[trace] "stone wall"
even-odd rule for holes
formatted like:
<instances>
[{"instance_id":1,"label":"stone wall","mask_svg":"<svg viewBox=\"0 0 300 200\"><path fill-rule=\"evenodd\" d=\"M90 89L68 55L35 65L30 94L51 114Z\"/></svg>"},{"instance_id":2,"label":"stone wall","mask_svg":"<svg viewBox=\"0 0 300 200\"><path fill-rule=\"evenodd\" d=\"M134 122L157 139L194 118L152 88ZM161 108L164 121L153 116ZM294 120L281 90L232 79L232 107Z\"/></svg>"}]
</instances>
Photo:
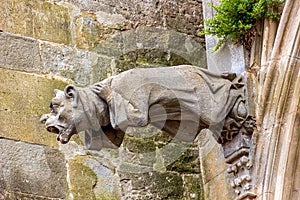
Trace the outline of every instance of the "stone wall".
<instances>
[{"instance_id":1,"label":"stone wall","mask_svg":"<svg viewBox=\"0 0 300 200\"><path fill-rule=\"evenodd\" d=\"M87 151L84 147L81 133L66 145L58 145L55 135L45 131L43 125L39 123L39 117L48 111L49 102L54 95L53 88L63 89L66 84L70 82L84 86L134 67L149 67L190 64L206 67L206 57L204 47L204 39L196 34L202 27L202 8L201 1L193 0L182 0L176 1L154 0L147 1L125 0L60 0L43 1L31 0L8 0L0 2L0 150L0 199L200 199L204 198L198 147L197 143L193 144L180 144L161 132L150 127L129 130L123 145L118 150Z\"/></svg>"}]
</instances>

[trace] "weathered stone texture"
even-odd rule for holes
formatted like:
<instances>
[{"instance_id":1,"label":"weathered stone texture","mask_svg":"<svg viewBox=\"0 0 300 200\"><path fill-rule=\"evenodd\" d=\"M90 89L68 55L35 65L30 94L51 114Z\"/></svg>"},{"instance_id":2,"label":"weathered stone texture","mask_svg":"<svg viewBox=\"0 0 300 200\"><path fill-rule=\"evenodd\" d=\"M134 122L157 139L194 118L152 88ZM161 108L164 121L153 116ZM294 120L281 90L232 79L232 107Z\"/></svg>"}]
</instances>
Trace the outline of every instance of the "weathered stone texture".
<instances>
[{"instance_id":1,"label":"weathered stone texture","mask_svg":"<svg viewBox=\"0 0 300 200\"><path fill-rule=\"evenodd\" d=\"M217 176L209 182L206 184L204 184L204 199L228 200L235 199L235 194L233 194L230 190L227 177L225 175L226 172L222 173Z\"/></svg>"},{"instance_id":2,"label":"weathered stone texture","mask_svg":"<svg viewBox=\"0 0 300 200\"><path fill-rule=\"evenodd\" d=\"M38 41L32 38L22 37L18 35L14 35L6 33L0 33L0 67L5 68L23 71L32 72L39 72L41 69L41 61L39 53L39 45Z\"/></svg>"},{"instance_id":3,"label":"weathered stone texture","mask_svg":"<svg viewBox=\"0 0 300 200\"><path fill-rule=\"evenodd\" d=\"M188 200L192 199L199 200L204 199L203 186L200 175L192 174L186 174L181 177L183 177L184 191L183 195L183 199Z\"/></svg>"},{"instance_id":4,"label":"weathered stone texture","mask_svg":"<svg viewBox=\"0 0 300 200\"><path fill-rule=\"evenodd\" d=\"M125 0L111 1L98 1L86 0L82 1L74 0L69 1L65 0L57 0L57 2L67 7L71 10L76 10L76 14L72 15L71 20L74 25L73 27L75 31L74 43L80 48L90 49L95 47L99 43L109 38L113 34L132 29L148 27L169 29L173 29L179 32L189 35L204 47L204 37L197 34L203 27L201 9L202 1L190 0L175 1L153 0L144 2L135 0L129 1ZM70 2L74 4L75 8L69 4Z\"/></svg>"},{"instance_id":5,"label":"weathered stone texture","mask_svg":"<svg viewBox=\"0 0 300 200\"><path fill-rule=\"evenodd\" d=\"M71 185L69 197L73 197L75 199L101 199L114 200L120 199L119 188L119 179L117 175L113 173L113 171L105 166L94 158L90 156L78 156L74 158L69 160L68 161L68 165L70 180L70 185Z\"/></svg>"},{"instance_id":6,"label":"weathered stone texture","mask_svg":"<svg viewBox=\"0 0 300 200\"><path fill-rule=\"evenodd\" d=\"M63 89L66 83L52 78L52 75L64 77L82 85L98 82L109 76L137 67L145 67L168 66L182 64L190 64L206 67L206 60L203 46L204 38L196 34L202 27L201 2L196 0L178 1L153 0L147 1L129 0L58 0L50 1L8 0L0 3L0 81L0 152L6 152L0 155L0 199L101 199L105 200L122 199L203 199L202 176L200 172L198 154L194 147L190 150L170 142L170 138L160 133L149 138L142 136L138 139L133 139L129 133L123 146L117 152L103 151L107 157L86 155L80 140L76 139L76 148L65 147L73 154L66 153L61 147L59 151L49 148L48 146L57 148L56 136L47 132L39 121L40 115L48 111L49 100L54 96L53 88ZM51 74L45 78L35 74ZM137 173L140 169L146 170L146 173ZM34 74L23 73L19 71L34 73Z\"/></svg>"},{"instance_id":7,"label":"weathered stone texture","mask_svg":"<svg viewBox=\"0 0 300 200\"><path fill-rule=\"evenodd\" d=\"M120 31L120 29L124 29L125 28L121 28L119 24L105 24L105 19L101 18L99 14L100 13L94 14L95 13L82 12L80 16L76 17L74 20L76 36L75 42L76 44L79 48L88 49L92 49L96 47L100 42L105 40L111 37L111 35ZM112 18L114 17L116 16L112 16ZM103 22L104 24L100 23Z\"/></svg>"},{"instance_id":8,"label":"weathered stone texture","mask_svg":"<svg viewBox=\"0 0 300 200\"><path fill-rule=\"evenodd\" d=\"M0 83L0 102L1 100L0 109L0 137L11 138L9 139L20 140L32 143L42 144L52 146L57 146L56 140L54 135L51 135L47 132L39 121L40 116L45 112L49 110L48 106L54 89L57 88L62 88L67 84L61 81L49 79L32 74L28 74L9 70L0 69L0 79L2 80Z\"/></svg>"},{"instance_id":9,"label":"weathered stone texture","mask_svg":"<svg viewBox=\"0 0 300 200\"><path fill-rule=\"evenodd\" d=\"M3 1L0 5L0 30L7 32L29 36L40 39L59 43L70 44L71 40L70 19L68 11L65 7L59 6L45 1L33 0L11 0L7 1Z\"/></svg>"},{"instance_id":10,"label":"weathered stone texture","mask_svg":"<svg viewBox=\"0 0 300 200\"><path fill-rule=\"evenodd\" d=\"M139 200L154 199L166 199L181 200L183 196L183 181L181 176L177 173L172 172L168 172L162 173L153 171L155 172L144 173L142 174L126 174L124 172L121 176L121 184L122 194L124 199L135 199Z\"/></svg>"},{"instance_id":11,"label":"weathered stone texture","mask_svg":"<svg viewBox=\"0 0 300 200\"><path fill-rule=\"evenodd\" d=\"M10 140L0 139L0 152L2 152L0 156L0 190L4 191L3 193L4 199L48 199L53 198L66 199L67 187L66 177L67 173L65 165L64 155L57 150L48 147L29 144L22 142L18 142Z\"/></svg>"},{"instance_id":12,"label":"weathered stone texture","mask_svg":"<svg viewBox=\"0 0 300 200\"><path fill-rule=\"evenodd\" d=\"M190 64L206 68L206 61L205 52L201 45L195 41L192 37L186 35L172 30L165 30L158 28L137 28L139 29L126 31L114 35L110 38L98 44L95 50L98 53L106 56L114 61L110 63L111 73L116 74L126 70L138 67L145 67L168 66L184 64Z\"/></svg>"},{"instance_id":13,"label":"weathered stone texture","mask_svg":"<svg viewBox=\"0 0 300 200\"><path fill-rule=\"evenodd\" d=\"M63 77L69 78L75 82L86 85L90 83L91 75L91 69L96 65L98 61L98 57L96 53L87 51L79 50L75 48L69 46L61 45L55 45L51 43L41 42L40 45L40 54L42 62L42 68L41 72L45 73L49 73ZM98 67L101 68L101 66Z\"/></svg>"},{"instance_id":14,"label":"weathered stone texture","mask_svg":"<svg viewBox=\"0 0 300 200\"><path fill-rule=\"evenodd\" d=\"M204 199L234 199L233 193L231 193L228 184L225 160L222 147L213 137L211 132L208 130L203 130L198 137L198 143L199 149L202 178L204 190Z\"/></svg>"}]
</instances>

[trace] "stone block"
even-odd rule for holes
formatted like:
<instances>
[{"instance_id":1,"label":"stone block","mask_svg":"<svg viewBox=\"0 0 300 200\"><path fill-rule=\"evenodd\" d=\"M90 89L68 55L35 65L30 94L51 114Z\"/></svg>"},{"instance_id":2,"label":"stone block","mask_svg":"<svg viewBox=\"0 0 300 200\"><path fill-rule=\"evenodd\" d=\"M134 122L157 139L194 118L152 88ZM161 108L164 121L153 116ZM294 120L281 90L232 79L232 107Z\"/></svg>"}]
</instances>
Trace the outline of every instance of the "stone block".
<instances>
[{"instance_id":1,"label":"stone block","mask_svg":"<svg viewBox=\"0 0 300 200\"><path fill-rule=\"evenodd\" d=\"M230 200L235 199L235 194L231 191L230 186L227 182L227 180L225 174L227 172L223 172L217 176L209 182L205 184L204 185L204 199L213 199L220 200L218 199L225 200Z\"/></svg>"},{"instance_id":2,"label":"stone block","mask_svg":"<svg viewBox=\"0 0 300 200\"><path fill-rule=\"evenodd\" d=\"M104 56L99 55L98 58L97 65L93 65L91 71L91 78L90 83L94 83L99 82L104 79L108 77L113 74L112 71L114 64L114 59L110 57Z\"/></svg>"},{"instance_id":3,"label":"stone block","mask_svg":"<svg viewBox=\"0 0 300 200\"><path fill-rule=\"evenodd\" d=\"M198 148L195 148L192 146L185 151L181 153L183 154L176 160L168 166L167 165L167 170L172 171L176 171L180 173L197 174L201 174L200 169L200 165L199 167L200 162L199 157L199 153Z\"/></svg>"},{"instance_id":4,"label":"stone block","mask_svg":"<svg viewBox=\"0 0 300 200\"><path fill-rule=\"evenodd\" d=\"M40 47L40 51L43 69L42 72L46 73L50 73L64 77L72 80L83 85L89 85L91 77L91 68L97 64L98 60L97 54L95 53L83 50L79 50L73 47L61 45L57 45L52 43L45 42L41 42Z\"/></svg>"},{"instance_id":5,"label":"stone block","mask_svg":"<svg viewBox=\"0 0 300 200\"><path fill-rule=\"evenodd\" d=\"M49 79L39 76L0 68L0 111L0 138L6 138L25 141L30 143L34 143L52 146L57 146L56 136L54 134L47 132L43 124L39 122L39 119L42 114L49 112L49 107L50 101L54 96L54 88L63 89L67 83L57 80Z\"/></svg>"},{"instance_id":6,"label":"stone block","mask_svg":"<svg viewBox=\"0 0 300 200\"><path fill-rule=\"evenodd\" d=\"M216 142L216 141L213 137L211 132L207 130L203 131L201 131L199 148L200 150L201 167L203 175L203 182L206 183L210 182L213 179L217 176L225 171L226 171L226 167L224 155L222 146Z\"/></svg>"},{"instance_id":7,"label":"stone block","mask_svg":"<svg viewBox=\"0 0 300 200\"><path fill-rule=\"evenodd\" d=\"M67 2L70 2L75 5L81 10L88 11L92 12L103 11L111 12L111 7L116 4L113 4L113 2L104 0L96 0L98 1L92 0L67 0Z\"/></svg>"},{"instance_id":8,"label":"stone block","mask_svg":"<svg viewBox=\"0 0 300 200\"><path fill-rule=\"evenodd\" d=\"M95 51L99 54L104 55L110 57L118 58L123 54L124 44L124 39L122 34L116 33L117 34L112 34L110 37L103 41L99 42L95 48ZM126 30L125 32L127 32ZM132 36L131 34L130 36Z\"/></svg>"},{"instance_id":9,"label":"stone block","mask_svg":"<svg viewBox=\"0 0 300 200\"><path fill-rule=\"evenodd\" d=\"M65 163L64 155L57 150L49 147L13 141L12 140L0 139L0 160L0 199L2 194L3 199L51 199L55 198L60 199L66 199L68 190L66 178L67 174Z\"/></svg>"},{"instance_id":10,"label":"stone block","mask_svg":"<svg viewBox=\"0 0 300 200\"><path fill-rule=\"evenodd\" d=\"M37 40L27 37L23 37L16 35L0 32L0 67L17 70L22 71L33 72L37 72L41 70L41 62L39 52L39 45Z\"/></svg>"},{"instance_id":11,"label":"stone block","mask_svg":"<svg viewBox=\"0 0 300 200\"><path fill-rule=\"evenodd\" d=\"M201 45L201 44L194 39L194 38L183 33L181 33L177 31L171 30L170 32L169 30L168 50L174 54L178 55L184 59L190 64L197 66L204 67L202 68L207 68L206 59L206 54L205 50Z\"/></svg>"},{"instance_id":12,"label":"stone block","mask_svg":"<svg viewBox=\"0 0 300 200\"><path fill-rule=\"evenodd\" d=\"M71 187L69 196L75 199L92 199L115 200L120 199L119 186L119 181L118 176L114 174L112 170L103 165L98 161L94 158L86 156L78 156L68 161L70 178L70 183Z\"/></svg>"},{"instance_id":13,"label":"stone block","mask_svg":"<svg viewBox=\"0 0 300 200\"><path fill-rule=\"evenodd\" d=\"M183 182L182 178L179 173L169 172L158 172L155 171L147 173L142 173L136 174L138 173L130 174L132 173L124 174L126 173L121 174L121 179L122 199L137 199L141 200L154 199L164 199L181 200L183 196L184 189L183 188Z\"/></svg>"},{"instance_id":14,"label":"stone block","mask_svg":"<svg viewBox=\"0 0 300 200\"><path fill-rule=\"evenodd\" d=\"M7 1L3 1L0 5L0 30L12 33L19 34L53 42L66 44L70 44L71 42L70 17L69 16L68 9L62 6L45 1L33 0L11 0Z\"/></svg>"},{"instance_id":15,"label":"stone block","mask_svg":"<svg viewBox=\"0 0 300 200\"><path fill-rule=\"evenodd\" d=\"M99 22L95 13L83 12L82 11L81 15L74 18L75 32L76 33L75 42L78 47L84 49L93 49L99 44L109 38L115 33L119 32L120 28L118 24L116 25L112 25L102 24Z\"/></svg>"},{"instance_id":16,"label":"stone block","mask_svg":"<svg viewBox=\"0 0 300 200\"><path fill-rule=\"evenodd\" d=\"M141 28L137 29L136 33L137 35L137 41L136 39L138 49L159 49L163 51L167 51L168 46L169 36L168 31L161 29L157 28L153 28L149 27L151 28Z\"/></svg>"},{"instance_id":17,"label":"stone block","mask_svg":"<svg viewBox=\"0 0 300 200\"><path fill-rule=\"evenodd\" d=\"M204 200L204 197L203 188L201 174L185 174L181 177L183 177L184 189L184 199L187 200L194 200L192 199L199 200Z\"/></svg>"}]
</instances>

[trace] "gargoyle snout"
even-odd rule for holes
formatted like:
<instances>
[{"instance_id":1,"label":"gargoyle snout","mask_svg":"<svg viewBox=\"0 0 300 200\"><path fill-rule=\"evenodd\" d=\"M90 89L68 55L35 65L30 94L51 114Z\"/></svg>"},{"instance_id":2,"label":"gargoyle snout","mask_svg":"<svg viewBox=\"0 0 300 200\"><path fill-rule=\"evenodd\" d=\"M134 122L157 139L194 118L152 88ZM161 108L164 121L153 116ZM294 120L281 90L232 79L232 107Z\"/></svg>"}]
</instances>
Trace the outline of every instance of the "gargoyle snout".
<instances>
[{"instance_id":1,"label":"gargoyle snout","mask_svg":"<svg viewBox=\"0 0 300 200\"><path fill-rule=\"evenodd\" d=\"M49 119L50 115L48 114L43 114L40 119L40 122L45 124L48 119Z\"/></svg>"}]
</instances>

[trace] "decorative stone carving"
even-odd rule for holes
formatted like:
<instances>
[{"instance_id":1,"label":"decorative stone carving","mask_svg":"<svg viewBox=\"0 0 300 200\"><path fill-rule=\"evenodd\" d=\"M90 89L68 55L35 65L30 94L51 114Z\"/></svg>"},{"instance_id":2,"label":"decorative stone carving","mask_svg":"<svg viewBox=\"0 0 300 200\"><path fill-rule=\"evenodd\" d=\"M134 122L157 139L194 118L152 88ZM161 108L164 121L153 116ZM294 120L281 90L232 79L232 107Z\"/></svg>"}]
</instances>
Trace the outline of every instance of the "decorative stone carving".
<instances>
[{"instance_id":1,"label":"decorative stone carving","mask_svg":"<svg viewBox=\"0 0 300 200\"><path fill-rule=\"evenodd\" d=\"M251 151L253 151L252 138L253 133L255 128L255 121L252 116L244 115L248 112L241 112L245 109L241 108L238 108L237 112L232 111L237 114L234 116L243 116L243 118L229 117L225 118L225 124L229 121L230 126L225 125L222 131L220 137L218 141L222 144L225 158L226 162L228 165L227 171L231 176L230 185L234 190L236 194L236 200L249 199L253 199L257 196L254 192L254 184L251 176L252 162ZM235 104L238 105L244 107L244 103L242 102Z\"/></svg>"},{"instance_id":2,"label":"decorative stone carving","mask_svg":"<svg viewBox=\"0 0 300 200\"><path fill-rule=\"evenodd\" d=\"M236 123L245 122L246 111L240 109L241 100L243 97L243 84L241 84L241 79L230 73L216 74L201 68L193 66L182 65L182 66L155 68L142 68L130 70L104 80L100 82L85 88L76 87L72 85L67 86L64 91L55 90L56 97L52 99L50 107L51 113L42 116L41 121L45 123L48 131L58 133L58 140L62 143L67 143L72 135L82 131L86 131L86 140L88 148L97 149L101 149L101 147L115 147L120 146L127 127L132 126L144 126L151 124L170 134L172 136L184 141L193 141L197 134L201 129L219 127L221 132L225 119L226 131L231 132L232 130L231 120L235 118ZM223 131L218 140L224 140ZM234 112L241 113L238 119ZM233 137L234 135L227 134L225 137ZM237 103L239 108L235 108Z\"/></svg>"},{"instance_id":3,"label":"decorative stone carving","mask_svg":"<svg viewBox=\"0 0 300 200\"><path fill-rule=\"evenodd\" d=\"M41 120L46 126L47 130L58 134L58 140L62 143L67 143L72 135L82 131L86 131L85 138L86 146L90 149L99 150L103 147L117 148L121 145L126 129L131 126L142 127L151 124L181 141L192 142L198 133L205 128L212 130L217 141L223 145L226 161L229 165L228 172L234 175L231 185L235 190L239 199L253 197L250 172L251 165L249 156L252 134L255 127L254 120L248 114L244 97L244 86L241 82L241 78L232 73L217 74L195 66L182 65L173 67L155 68L139 68L127 71L85 88L78 87L71 85L67 86L64 91L55 90L56 97L52 99L50 106L51 113L42 116Z\"/></svg>"}]
</instances>

